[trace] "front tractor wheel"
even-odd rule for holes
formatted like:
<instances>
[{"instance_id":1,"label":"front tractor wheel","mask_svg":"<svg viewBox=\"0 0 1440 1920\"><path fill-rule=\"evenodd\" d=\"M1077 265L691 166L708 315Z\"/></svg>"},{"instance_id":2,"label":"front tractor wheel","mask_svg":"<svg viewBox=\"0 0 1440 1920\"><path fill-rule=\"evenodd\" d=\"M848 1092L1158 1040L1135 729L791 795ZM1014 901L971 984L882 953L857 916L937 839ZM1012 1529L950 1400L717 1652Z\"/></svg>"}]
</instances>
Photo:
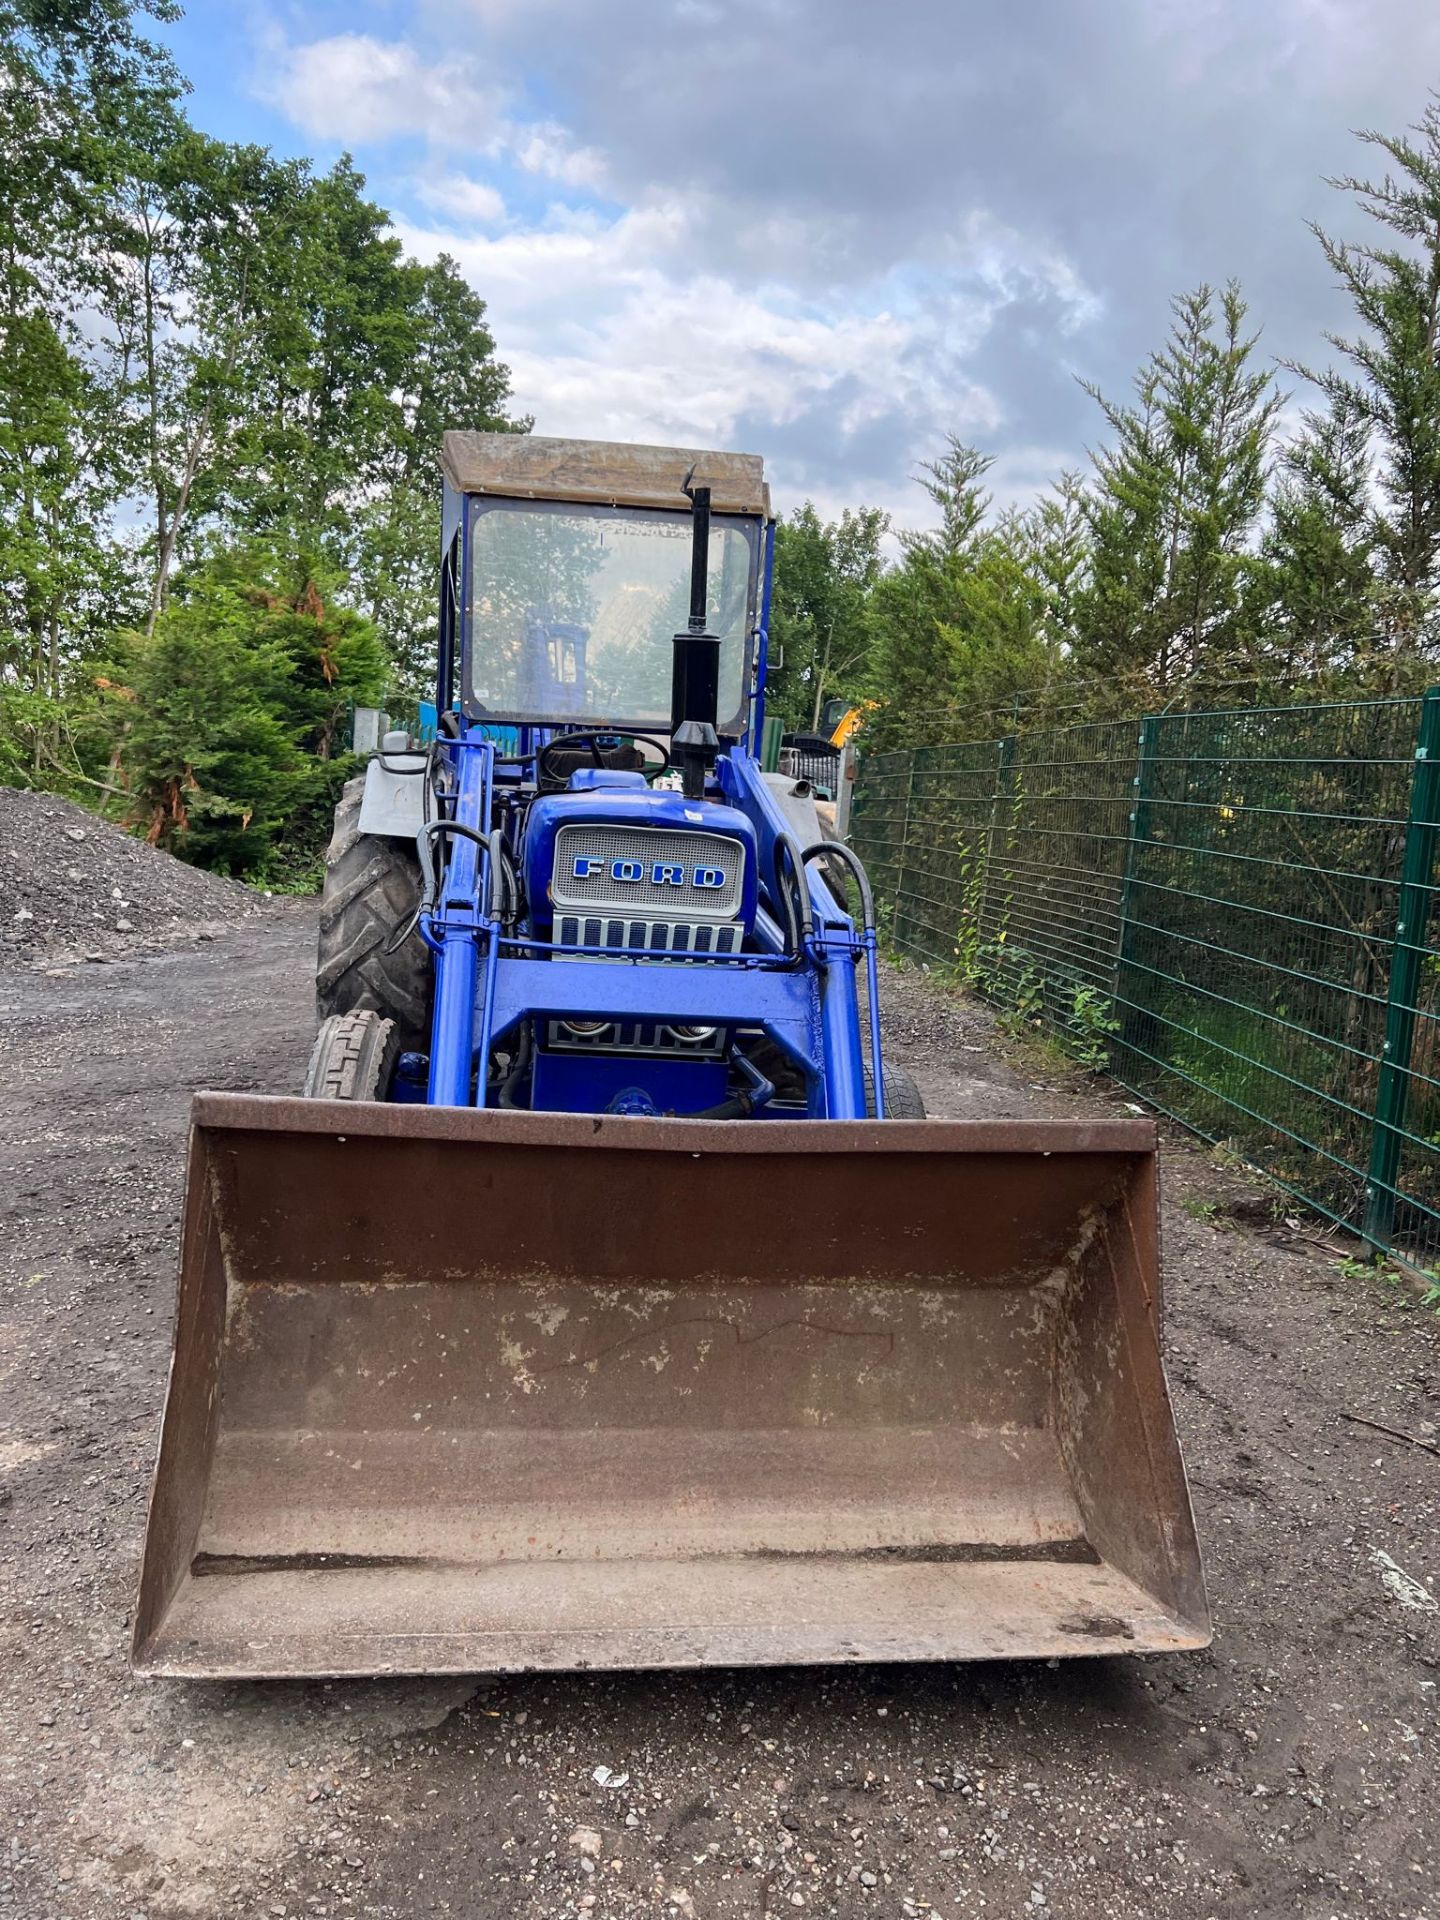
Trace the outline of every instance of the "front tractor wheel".
<instances>
[{"instance_id":1,"label":"front tractor wheel","mask_svg":"<svg viewBox=\"0 0 1440 1920\"><path fill-rule=\"evenodd\" d=\"M400 1036L393 1022L370 1010L331 1016L321 1022L308 1065L303 1090L305 1098L352 1101L383 1101L388 1097L400 1049Z\"/></svg>"},{"instance_id":2,"label":"front tractor wheel","mask_svg":"<svg viewBox=\"0 0 1440 1920\"><path fill-rule=\"evenodd\" d=\"M892 1119L922 1119L927 1117L923 1098L915 1081L908 1071L901 1067L886 1064L883 1068L885 1095L885 1117ZM872 1074L868 1065L864 1070L867 1111L874 1117L874 1095Z\"/></svg>"}]
</instances>

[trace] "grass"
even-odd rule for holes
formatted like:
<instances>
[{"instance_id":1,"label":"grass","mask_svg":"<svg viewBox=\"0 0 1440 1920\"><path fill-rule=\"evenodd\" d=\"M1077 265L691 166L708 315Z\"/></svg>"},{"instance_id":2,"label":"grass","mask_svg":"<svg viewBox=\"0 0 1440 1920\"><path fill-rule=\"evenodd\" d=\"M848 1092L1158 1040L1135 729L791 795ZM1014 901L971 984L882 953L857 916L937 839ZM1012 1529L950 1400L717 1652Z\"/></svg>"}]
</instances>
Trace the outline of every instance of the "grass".
<instances>
[{"instance_id":1,"label":"grass","mask_svg":"<svg viewBox=\"0 0 1440 1920\"><path fill-rule=\"evenodd\" d=\"M1214 1226L1218 1224L1221 1214L1220 1204L1215 1200L1198 1194L1186 1193L1181 1196L1180 1203L1182 1210L1191 1218L1203 1224Z\"/></svg>"}]
</instances>

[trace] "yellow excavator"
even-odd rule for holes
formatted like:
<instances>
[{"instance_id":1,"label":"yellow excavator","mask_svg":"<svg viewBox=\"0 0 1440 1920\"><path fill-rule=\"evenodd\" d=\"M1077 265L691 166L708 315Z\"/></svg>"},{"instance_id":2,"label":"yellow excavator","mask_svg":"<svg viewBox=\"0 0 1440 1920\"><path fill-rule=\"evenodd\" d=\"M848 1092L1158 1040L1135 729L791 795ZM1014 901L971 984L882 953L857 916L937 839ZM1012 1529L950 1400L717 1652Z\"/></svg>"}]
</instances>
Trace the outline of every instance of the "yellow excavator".
<instances>
[{"instance_id":1,"label":"yellow excavator","mask_svg":"<svg viewBox=\"0 0 1440 1920\"><path fill-rule=\"evenodd\" d=\"M865 700L859 704L851 706L840 714L829 737L831 746L842 751L854 738L864 724L866 716L877 709L879 703L871 700Z\"/></svg>"}]
</instances>

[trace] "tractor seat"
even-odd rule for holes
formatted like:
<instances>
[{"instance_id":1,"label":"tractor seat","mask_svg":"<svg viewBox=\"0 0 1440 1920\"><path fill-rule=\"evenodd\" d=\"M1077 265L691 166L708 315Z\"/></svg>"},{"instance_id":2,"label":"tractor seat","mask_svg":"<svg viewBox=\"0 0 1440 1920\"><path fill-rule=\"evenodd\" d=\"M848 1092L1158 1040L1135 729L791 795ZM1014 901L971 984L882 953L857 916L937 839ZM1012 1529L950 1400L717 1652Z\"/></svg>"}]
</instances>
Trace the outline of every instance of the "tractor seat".
<instances>
[{"instance_id":1,"label":"tractor seat","mask_svg":"<svg viewBox=\"0 0 1440 1920\"><path fill-rule=\"evenodd\" d=\"M589 747L559 748L547 755L545 773L541 783L543 791L555 791L573 784L572 776L578 772L602 772L614 770L639 773L646 763L644 755L632 743L600 748L600 764L597 768L595 756Z\"/></svg>"}]
</instances>

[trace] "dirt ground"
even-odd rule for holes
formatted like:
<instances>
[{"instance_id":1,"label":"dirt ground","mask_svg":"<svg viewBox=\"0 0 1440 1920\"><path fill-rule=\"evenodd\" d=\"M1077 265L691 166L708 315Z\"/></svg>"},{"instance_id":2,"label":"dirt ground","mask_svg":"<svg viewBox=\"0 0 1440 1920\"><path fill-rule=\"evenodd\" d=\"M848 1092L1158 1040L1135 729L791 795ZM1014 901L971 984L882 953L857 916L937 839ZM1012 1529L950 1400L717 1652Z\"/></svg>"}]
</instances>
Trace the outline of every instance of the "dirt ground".
<instances>
[{"instance_id":1,"label":"dirt ground","mask_svg":"<svg viewBox=\"0 0 1440 1920\"><path fill-rule=\"evenodd\" d=\"M1207 1561L1217 1638L1206 1653L1146 1660L324 1685L140 1685L126 1671L129 1613L166 1366L185 1109L194 1087L295 1089L310 1040L311 908L276 903L203 944L64 971L0 974L0 1916L545 1916L909 1916L1282 1916L1440 1920L1439 1715L1440 1457L1343 1418L1357 1414L1434 1445L1440 1416L1440 1320L1379 1276L1349 1276L1242 1181L1178 1135L1167 1139L1165 1220L1171 1378ZM1123 1098L1012 1055L983 1013L904 973L887 981L891 1043L940 1115L1067 1113Z\"/></svg>"}]
</instances>

